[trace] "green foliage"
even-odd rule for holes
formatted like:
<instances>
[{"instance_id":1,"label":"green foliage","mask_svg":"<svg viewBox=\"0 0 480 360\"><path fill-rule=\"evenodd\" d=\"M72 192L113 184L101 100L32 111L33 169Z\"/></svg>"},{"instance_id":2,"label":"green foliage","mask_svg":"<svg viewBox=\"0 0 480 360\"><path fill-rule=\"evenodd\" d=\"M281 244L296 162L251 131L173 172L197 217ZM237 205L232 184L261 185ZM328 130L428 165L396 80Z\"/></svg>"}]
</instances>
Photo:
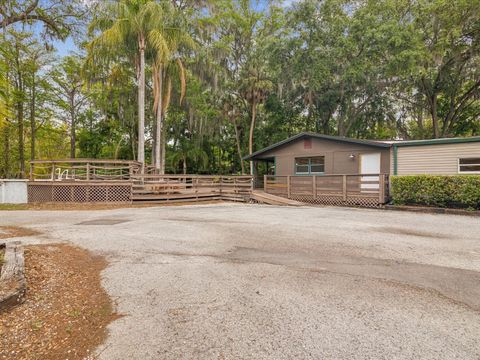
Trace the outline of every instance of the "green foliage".
<instances>
[{"instance_id":1,"label":"green foliage","mask_svg":"<svg viewBox=\"0 0 480 360\"><path fill-rule=\"evenodd\" d=\"M65 39L77 26L82 20L86 13L86 7L88 2L81 0L57 1L43 1L33 0L29 1L21 0L9 0L0 2L0 28L4 29L11 28L20 23L27 24L37 23L43 25L42 32L42 37Z\"/></svg>"},{"instance_id":2,"label":"green foliage","mask_svg":"<svg viewBox=\"0 0 480 360\"><path fill-rule=\"evenodd\" d=\"M394 204L403 205L424 205L442 207L456 207L480 209L480 176L476 175L435 176L432 175L417 175L413 176L399 176L391 177L391 193Z\"/></svg>"},{"instance_id":3,"label":"green foliage","mask_svg":"<svg viewBox=\"0 0 480 360\"><path fill-rule=\"evenodd\" d=\"M30 1L8 0L8 6L0 4L0 148L0 177L24 176L23 164L31 158L67 157L72 156L136 159L144 147L146 159L157 166L159 143L167 149L161 151L161 159L168 172L239 173L248 171L242 156L302 131L309 131L360 138L403 139L480 135L480 0L390 0L368 1L340 0L298 0L285 7L278 1L262 1L262 7L252 0L201 0L169 1L165 0L53 1ZM64 58L52 58L50 38L63 38L71 34L80 50ZM35 4L24 17L17 17L16 25L4 21L26 10L28 4ZM145 87L140 82L141 67L145 74Z\"/></svg>"}]
</instances>

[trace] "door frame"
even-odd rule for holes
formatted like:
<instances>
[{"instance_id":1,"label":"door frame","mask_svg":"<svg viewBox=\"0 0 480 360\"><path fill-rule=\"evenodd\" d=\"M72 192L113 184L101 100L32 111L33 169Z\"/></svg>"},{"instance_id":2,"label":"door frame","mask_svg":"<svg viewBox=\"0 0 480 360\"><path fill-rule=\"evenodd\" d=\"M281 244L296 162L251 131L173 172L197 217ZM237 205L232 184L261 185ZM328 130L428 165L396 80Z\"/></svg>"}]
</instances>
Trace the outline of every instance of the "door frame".
<instances>
[{"instance_id":1,"label":"door frame","mask_svg":"<svg viewBox=\"0 0 480 360\"><path fill-rule=\"evenodd\" d=\"M359 153L359 174L362 175L362 171L363 157L365 155L378 155L378 176L360 176L360 191L368 193L380 191L380 182L381 166L381 162L382 152L370 152L368 153ZM364 184L363 181L378 181L378 184Z\"/></svg>"}]
</instances>

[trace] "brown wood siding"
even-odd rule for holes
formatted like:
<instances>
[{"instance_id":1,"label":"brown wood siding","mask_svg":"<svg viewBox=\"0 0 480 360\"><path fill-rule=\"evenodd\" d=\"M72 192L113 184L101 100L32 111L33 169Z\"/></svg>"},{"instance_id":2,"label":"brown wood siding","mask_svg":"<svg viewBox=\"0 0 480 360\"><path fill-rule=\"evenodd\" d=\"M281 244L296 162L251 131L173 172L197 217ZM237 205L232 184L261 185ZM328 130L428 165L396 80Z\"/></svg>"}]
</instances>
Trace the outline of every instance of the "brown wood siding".
<instances>
[{"instance_id":1,"label":"brown wood siding","mask_svg":"<svg viewBox=\"0 0 480 360\"><path fill-rule=\"evenodd\" d=\"M295 158L301 157L325 156L325 174L358 174L360 171L360 155L370 153L381 153L381 173L388 173L390 165L390 157L388 148L377 148L366 145L346 143L323 139L310 138L311 146L304 147L304 139L300 139L291 143L270 151L260 156L263 158L270 158L275 157L276 171L276 175L295 175ZM348 155L355 154L353 161Z\"/></svg>"},{"instance_id":2,"label":"brown wood siding","mask_svg":"<svg viewBox=\"0 0 480 360\"><path fill-rule=\"evenodd\" d=\"M480 156L480 142L471 142L469 143L461 143L417 146L398 147L397 160L397 175L433 174L442 175L453 175L458 174L458 158L463 157L471 157ZM393 148L391 153L391 174L393 174Z\"/></svg>"}]
</instances>

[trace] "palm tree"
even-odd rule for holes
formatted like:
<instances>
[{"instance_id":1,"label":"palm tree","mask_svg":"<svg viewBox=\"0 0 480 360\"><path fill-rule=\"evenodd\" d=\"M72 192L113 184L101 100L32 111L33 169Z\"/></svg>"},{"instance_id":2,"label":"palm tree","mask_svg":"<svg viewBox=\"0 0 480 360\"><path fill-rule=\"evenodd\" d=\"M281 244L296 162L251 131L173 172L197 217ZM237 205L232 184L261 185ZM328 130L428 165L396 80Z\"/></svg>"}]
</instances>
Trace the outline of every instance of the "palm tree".
<instances>
[{"instance_id":1,"label":"palm tree","mask_svg":"<svg viewBox=\"0 0 480 360\"><path fill-rule=\"evenodd\" d=\"M204 170L208 165L209 161L208 154L202 148L199 144L195 144L191 139L182 139L179 143L175 153L171 155L172 166L175 170L181 161L182 166L182 170L183 174L187 174L187 160L191 161L195 164L197 169Z\"/></svg>"},{"instance_id":2,"label":"palm tree","mask_svg":"<svg viewBox=\"0 0 480 360\"><path fill-rule=\"evenodd\" d=\"M234 128L235 137L237 150L237 155L238 155L241 168L241 174L244 175L245 173L245 168L242 153L240 134L238 120L241 115L241 111L239 110L238 99L235 95L231 94L227 94L223 99L223 116L227 118L232 124Z\"/></svg>"},{"instance_id":3,"label":"palm tree","mask_svg":"<svg viewBox=\"0 0 480 360\"><path fill-rule=\"evenodd\" d=\"M91 33L100 30L100 34L93 39L88 46L90 61L94 61L95 57L121 57L130 56L135 63L138 88L138 145L137 160L144 164L145 160L145 52L150 47L160 52L165 52L168 48L166 40L158 36L158 29L162 26L164 6L152 0L121 0L113 4L107 3L104 14L95 18L90 27Z\"/></svg>"},{"instance_id":4,"label":"palm tree","mask_svg":"<svg viewBox=\"0 0 480 360\"><path fill-rule=\"evenodd\" d=\"M166 64L160 64L158 74L159 81L158 79L159 86L155 89L154 87L154 96L156 103L154 107L156 110L156 120L155 153L154 159L155 161L155 167L161 175L165 173L166 141L165 137L166 137L164 126L163 127L167 111L170 105L172 94L172 88L173 80L178 78L181 86L179 103L182 103L186 90L186 73L182 60L178 58L172 60Z\"/></svg>"},{"instance_id":5,"label":"palm tree","mask_svg":"<svg viewBox=\"0 0 480 360\"><path fill-rule=\"evenodd\" d=\"M172 77L178 77L181 86L180 95L180 105L186 93L186 74L184 66L178 52L180 47L195 48L194 42L188 33L181 13L177 11L168 3L163 3L162 10L157 12L158 16L162 16L161 26L153 30L149 35L149 39L155 46L156 53L152 68L153 81L154 109L155 115L154 138L154 155L152 158L152 162L157 172L163 174L165 170L165 157L164 124L165 114L170 103L172 87Z\"/></svg>"},{"instance_id":6,"label":"palm tree","mask_svg":"<svg viewBox=\"0 0 480 360\"><path fill-rule=\"evenodd\" d=\"M271 90L273 85L266 75L264 69L262 69L260 65L256 64L248 69L242 82L242 96L248 104L250 108L250 116L249 143L249 155L253 155L254 134L254 130L256 125L257 113L257 107L265 100L267 95ZM250 174L254 176L254 170L253 161L250 161Z\"/></svg>"}]
</instances>

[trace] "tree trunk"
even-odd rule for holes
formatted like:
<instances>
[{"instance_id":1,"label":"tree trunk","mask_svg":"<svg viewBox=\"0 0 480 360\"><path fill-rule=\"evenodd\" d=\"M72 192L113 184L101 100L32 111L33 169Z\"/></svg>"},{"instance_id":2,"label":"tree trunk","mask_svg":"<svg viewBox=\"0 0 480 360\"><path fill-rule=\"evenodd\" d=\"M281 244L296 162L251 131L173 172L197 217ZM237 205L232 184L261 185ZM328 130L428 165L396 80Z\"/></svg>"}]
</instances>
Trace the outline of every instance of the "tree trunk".
<instances>
[{"instance_id":1,"label":"tree trunk","mask_svg":"<svg viewBox=\"0 0 480 360\"><path fill-rule=\"evenodd\" d=\"M187 160L185 155L183 158L183 174L186 175L187 173Z\"/></svg>"},{"instance_id":2,"label":"tree trunk","mask_svg":"<svg viewBox=\"0 0 480 360\"><path fill-rule=\"evenodd\" d=\"M32 76L31 98L30 117L30 128L31 132L30 147L31 147L30 152L30 159L31 161L35 160L35 148L36 126L35 116L36 108L36 90L35 77L35 73L33 73Z\"/></svg>"},{"instance_id":3,"label":"tree trunk","mask_svg":"<svg viewBox=\"0 0 480 360\"><path fill-rule=\"evenodd\" d=\"M114 160L117 160L118 159L118 155L122 141L122 138L120 138L120 140L118 142L116 147L115 148L114 156Z\"/></svg>"},{"instance_id":4,"label":"tree trunk","mask_svg":"<svg viewBox=\"0 0 480 360\"><path fill-rule=\"evenodd\" d=\"M70 95L70 120L71 124L70 129L70 158L73 159L76 157L76 125L75 106L74 93L73 91Z\"/></svg>"},{"instance_id":5,"label":"tree trunk","mask_svg":"<svg viewBox=\"0 0 480 360\"><path fill-rule=\"evenodd\" d=\"M416 112L416 121L419 131L421 134L421 138L423 139L425 135L424 123L423 116L423 108L419 107Z\"/></svg>"},{"instance_id":6,"label":"tree trunk","mask_svg":"<svg viewBox=\"0 0 480 360\"><path fill-rule=\"evenodd\" d=\"M139 116L138 125L138 141L137 160L142 163L141 172L144 173L145 161L145 151L144 147L145 139L144 131L145 119L145 39L142 33L139 37L139 54L140 58L138 78L138 118Z\"/></svg>"},{"instance_id":7,"label":"tree trunk","mask_svg":"<svg viewBox=\"0 0 480 360\"><path fill-rule=\"evenodd\" d=\"M151 159L150 163L152 167L155 167L156 156L155 155L155 151L157 140L155 135L157 130L157 122L155 121L153 121L152 132L152 138L151 155Z\"/></svg>"},{"instance_id":8,"label":"tree trunk","mask_svg":"<svg viewBox=\"0 0 480 360\"><path fill-rule=\"evenodd\" d=\"M233 116L233 121L235 132L236 142L237 148L237 152L238 154L241 167L241 174L244 175L245 173L245 169L241 150L240 137L235 116Z\"/></svg>"},{"instance_id":9,"label":"tree trunk","mask_svg":"<svg viewBox=\"0 0 480 360\"><path fill-rule=\"evenodd\" d=\"M161 159L160 170L160 174L163 175L165 174L166 162L166 136L164 127L162 121L161 138ZM163 114L163 118L165 118L165 114Z\"/></svg>"},{"instance_id":10,"label":"tree trunk","mask_svg":"<svg viewBox=\"0 0 480 360\"><path fill-rule=\"evenodd\" d=\"M155 141L155 168L158 173L165 173L161 171L161 165L165 161L163 161L161 148L163 143L162 139L163 129L162 105L163 95L162 88L163 90L163 68L160 64L158 72L158 82L159 90L156 113L156 118Z\"/></svg>"},{"instance_id":11,"label":"tree trunk","mask_svg":"<svg viewBox=\"0 0 480 360\"><path fill-rule=\"evenodd\" d=\"M338 136L344 137L346 132L345 126L345 122L342 115L340 115L338 119Z\"/></svg>"},{"instance_id":12,"label":"tree trunk","mask_svg":"<svg viewBox=\"0 0 480 360\"><path fill-rule=\"evenodd\" d=\"M22 96L16 100L17 114L18 136L18 140L19 162L20 169L19 174L21 178L25 178L25 165L24 142L24 108L23 104L24 100L24 94L23 75L21 70L20 61L20 55L18 38L15 44L16 54L15 60L17 77L15 87L19 94Z\"/></svg>"},{"instance_id":13,"label":"tree trunk","mask_svg":"<svg viewBox=\"0 0 480 360\"><path fill-rule=\"evenodd\" d=\"M132 155L132 159L136 159L135 142L136 144L135 134L135 130L132 126L132 128L130 128L130 142Z\"/></svg>"},{"instance_id":14,"label":"tree trunk","mask_svg":"<svg viewBox=\"0 0 480 360\"><path fill-rule=\"evenodd\" d=\"M18 134L19 148L19 152L20 174L20 178L25 178L25 159L24 146L25 148L24 141L24 111L23 102L24 101L20 100L17 105Z\"/></svg>"},{"instance_id":15,"label":"tree trunk","mask_svg":"<svg viewBox=\"0 0 480 360\"><path fill-rule=\"evenodd\" d=\"M253 153L254 130L256 118L256 102L255 97L252 101L251 116L251 122L249 134L249 155L251 156ZM250 160L250 174L254 176L254 165L252 160Z\"/></svg>"},{"instance_id":16,"label":"tree trunk","mask_svg":"<svg viewBox=\"0 0 480 360\"><path fill-rule=\"evenodd\" d=\"M439 138L439 128L437 112L437 97L435 93L431 98L430 103L430 109L432 120L433 130L433 134L434 138Z\"/></svg>"},{"instance_id":17,"label":"tree trunk","mask_svg":"<svg viewBox=\"0 0 480 360\"><path fill-rule=\"evenodd\" d=\"M4 126L3 129L3 174L1 174L3 178L9 178L10 176L10 124L8 119L7 118Z\"/></svg>"}]
</instances>

